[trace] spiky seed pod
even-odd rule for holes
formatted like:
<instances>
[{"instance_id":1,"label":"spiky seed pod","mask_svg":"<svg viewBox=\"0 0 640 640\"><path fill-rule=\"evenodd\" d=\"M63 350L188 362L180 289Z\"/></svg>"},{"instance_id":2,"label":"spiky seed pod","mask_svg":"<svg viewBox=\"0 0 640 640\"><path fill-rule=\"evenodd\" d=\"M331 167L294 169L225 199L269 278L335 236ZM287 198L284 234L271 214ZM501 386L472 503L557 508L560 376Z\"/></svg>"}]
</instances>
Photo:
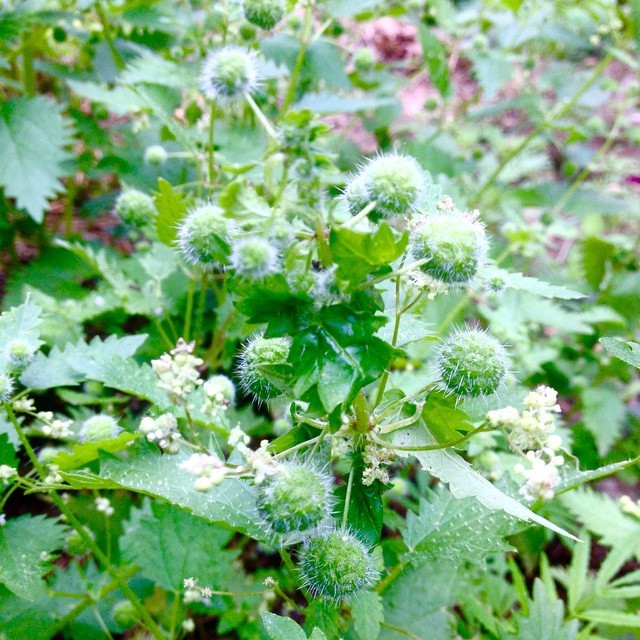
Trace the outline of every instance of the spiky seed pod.
<instances>
[{"instance_id":1,"label":"spiky seed pod","mask_svg":"<svg viewBox=\"0 0 640 640\"><path fill-rule=\"evenodd\" d=\"M120 600L113 605L111 613L114 620L121 628L128 629L136 624L140 618L134 605L128 600Z\"/></svg>"},{"instance_id":2,"label":"spiky seed pod","mask_svg":"<svg viewBox=\"0 0 640 640\"><path fill-rule=\"evenodd\" d=\"M254 280L259 280L278 271L279 262L277 249L268 240L258 237L244 239L237 242L233 248L230 259L230 263L237 275L243 277Z\"/></svg>"},{"instance_id":3,"label":"spiky seed pod","mask_svg":"<svg viewBox=\"0 0 640 640\"><path fill-rule=\"evenodd\" d=\"M120 194L116 201L115 208L117 214L124 223L137 226L142 226L152 221L157 214L154 201L150 196L138 190L132 189L127 189Z\"/></svg>"},{"instance_id":4,"label":"spiky seed pod","mask_svg":"<svg viewBox=\"0 0 640 640\"><path fill-rule=\"evenodd\" d=\"M211 204L206 204L191 210L179 226L178 235L178 245L186 261L206 269L219 269L227 261L230 251L230 243L231 223L224 215L224 211L218 206Z\"/></svg>"},{"instance_id":5,"label":"spiky seed pod","mask_svg":"<svg viewBox=\"0 0 640 640\"><path fill-rule=\"evenodd\" d=\"M113 417L103 414L98 414L84 421L79 434L81 438L84 442L99 442L103 440L115 438L122 430Z\"/></svg>"},{"instance_id":6,"label":"spiky seed pod","mask_svg":"<svg viewBox=\"0 0 640 640\"><path fill-rule=\"evenodd\" d=\"M32 359L34 352L30 345L26 341L19 338L15 338L7 343L6 351L9 361L13 367L18 368L24 367Z\"/></svg>"},{"instance_id":7,"label":"spiky seed pod","mask_svg":"<svg viewBox=\"0 0 640 640\"><path fill-rule=\"evenodd\" d=\"M366 546L357 538L344 528L334 528L306 540L300 553L300 569L304 584L314 595L334 600L341 600L373 584L378 575L375 569L374 561Z\"/></svg>"},{"instance_id":8,"label":"spiky seed pod","mask_svg":"<svg viewBox=\"0 0 640 640\"><path fill-rule=\"evenodd\" d=\"M283 18L285 11L285 4L284 0L243 0L243 7L245 18L251 23L265 30L271 29Z\"/></svg>"},{"instance_id":9,"label":"spiky seed pod","mask_svg":"<svg viewBox=\"0 0 640 640\"><path fill-rule=\"evenodd\" d=\"M373 221L400 216L410 216L422 205L427 192L428 176L413 157L396 154L378 156L370 160L350 182L345 189L345 195L351 214L355 215L371 202L376 201L376 206L367 216Z\"/></svg>"},{"instance_id":10,"label":"spiky seed pod","mask_svg":"<svg viewBox=\"0 0 640 640\"><path fill-rule=\"evenodd\" d=\"M270 529L276 534L280 535L307 531L318 526L331 515L332 505L331 495L332 477L309 465L296 462L282 464L278 473L268 477L258 488L258 510Z\"/></svg>"},{"instance_id":11,"label":"spiky seed pod","mask_svg":"<svg viewBox=\"0 0 640 640\"><path fill-rule=\"evenodd\" d=\"M199 83L202 91L208 98L223 103L243 98L244 93L254 93L259 85L259 80L256 65L256 53L248 49L232 45L228 45L222 49L214 51L208 54L205 60L201 71Z\"/></svg>"},{"instance_id":12,"label":"spiky seed pod","mask_svg":"<svg viewBox=\"0 0 640 640\"><path fill-rule=\"evenodd\" d=\"M436 214L426 216L417 224L412 233L412 253L416 260L427 259L428 261L420 267L422 271L437 280L450 285L459 286L469 283L487 259L488 244L483 225L473 216L468 214Z\"/></svg>"},{"instance_id":13,"label":"spiky seed pod","mask_svg":"<svg viewBox=\"0 0 640 640\"><path fill-rule=\"evenodd\" d=\"M285 391L289 386L292 373L292 369L288 361L290 346L290 339L285 337L268 338L258 335L246 343L241 353L237 372L243 391L254 396L261 401L271 400Z\"/></svg>"},{"instance_id":14,"label":"spiky seed pod","mask_svg":"<svg viewBox=\"0 0 640 640\"><path fill-rule=\"evenodd\" d=\"M363 47L356 50L353 57L354 68L360 73L366 73L372 70L375 64L375 57L373 51L368 48Z\"/></svg>"},{"instance_id":15,"label":"spiky seed pod","mask_svg":"<svg viewBox=\"0 0 640 640\"><path fill-rule=\"evenodd\" d=\"M491 395L497 390L508 374L509 362L505 348L494 338L483 331L469 328L453 332L440 346L437 357L438 374L445 390L453 392L460 396L471 397L479 397Z\"/></svg>"},{"instance_id":16,"label":"spiky seed pod","mask_svg":"<svg viewBox=\"0 0 640 640\"><path fill-rule=\"evenodd\" d=\"M162 165L166 162L168 158L168 154L164 147L160 145L150 145L145 151L144 159L146 163L157 166Z\"/></svg>"},{"instance_id":17,"label":"spiky seed pod","mask_svg":"<svg viewBox=\"0 0 640 640\"><path fill-rule=\"evenodd\" d=\"M13 394L15 385L12 377L7 374L0 372L0 404L8 403Z\"/></svg>"}]
</instances>

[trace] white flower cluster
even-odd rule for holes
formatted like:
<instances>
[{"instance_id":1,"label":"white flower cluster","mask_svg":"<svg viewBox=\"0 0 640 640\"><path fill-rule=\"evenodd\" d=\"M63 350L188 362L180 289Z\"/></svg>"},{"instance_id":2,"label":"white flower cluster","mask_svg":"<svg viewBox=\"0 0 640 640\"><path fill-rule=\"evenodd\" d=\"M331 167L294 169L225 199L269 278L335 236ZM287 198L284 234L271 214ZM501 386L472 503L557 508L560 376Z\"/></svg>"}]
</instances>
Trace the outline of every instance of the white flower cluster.
<instances>
[{"instance_id":1,"label":"white flower cluster","mask_svg":"<svg viewBox=\"0 0 640 640\"><path fill-rule=\"evenodd\" d=\"M63 482L63 478L60 473L60 469L59 465L55 464L49 464L47 468L47 474L44 480L44 484L52 485L59 484Z\"/></svg>"},{"instance_id":2,"label":"white flower cluster","mask_svg":"<svg viewBox=\"0 0 640 640\"><path fill-rule=\"evenodd\" d=\"M418 289L426 291L428 300L433 300L439 295L448 293L450 288L447 284L434 278L420 270L416 269L408 273L408 283L409 285Z\"/></svg>"},{"instance_id":3,"label":"white flower cluster","mask_svg":"<svg viewBox=\"0 0 640 640\"><path fill-rule=\"evenodd\" d=\"M522 412L511 406L489 412L486 419L494 428L508 428L508 438L512 448L519 452L526 452L525 457L530 465L516 464L515 471L525 477L527 482L520 490L520 494L527 499L533 500L539 498L547 500L552 498L559 479L558 469L565 460L558 452L562 447L562 439L556 432L556 416L561 410L557 402L557 392L552 388L542 385L527 394L523 402L525 408Z\"/></svg>"},{"instance_id":4,"label":"white flower cluster","mask_svg":"<svg viewBox=\"0 0 640 640\"><path fill-rule=\"evenodd\" d=\"M115 511L114 510L109 499L104 497L97 497L94 502L97 511L104 513L108 517L113 515Z\"/></svg>"},{"instance_id":5,"label":"white flower cluster","mask_svg":"<svg viewBox=\"0 0 640 640\"><path fill-rule=\"evenodd\" d=\"M527 480L526 484L520 489L520 494L525 498L529 500L534 500L539 498L543 500L548 500L554 497L554 489L559 480L558 467L562 465L564 461L563 456L551 456L546 462L539 452L530 451L525 455L531 464L531 468L526 468L521 464L516 464L515 469L516 473L523 475Z\"/></svg>"},{"instance_id":6,"label":"white flower cluster","mask_svg":"<svg viewBox=\"0 0 640 640\"><path fill-rule=\"evenodd\" d=\"M197 491L206 492L221 483L230 471L222 460L215 455L203 453L196 453L180 464L179 468L185 471L190 475L196 478L194 487Z\"/></svg>"},{"instance_id":7,"label":"white flower cluster","mask_svg":"<svg viewBox=\"0 0 640 640\"><path fill-rule=\"evenodd\" d=\"M159 358L151 362L152 368L159 379L158 387L167 391L171 400L180 403L184 402L190 393L198 386L202 384L197 367L203 365L203 360L193 355L193 351L195 347L195 341L188 343L180 337L175 348L169 354L165 353Z\"/></svg>"},{"instance_id":8,"label":"white flower cluster","mask_svg":"<svg viewBox=\"0 0 640 640\"><path fill-rule=\"evenodd\" d=\"M73 420L65 420L55 419L52 412L46 411L48 412L37 412L37 418L45 423L41 430L43 434L51 438L61 439L71 437L73 433L70 428Z\"/></svg>"},{"instance_id":9,"label":"white flower cluster","mask_svg":"<svg viewBox=\"0 0 640 640\"><path fill-rule=\"evenodd\" d=\"M525 451L545 449L556 451L562 447L562 440L556 433L555 414L560 413L560 407L557 403L557 393L554 389L544 386L540 386L535 390L529 393L524 400L525 411L519 411L515 408L510 406L487 413L487 421L495 428L503 427L509 429L509 441L515 449Z\"/></svg>"},{"instance_id":10,"label":"white flower cluster","mask_svg":"<svg viewBox=\"0 0 640 640\"><path fill-rule=\"evenodd\" d=\"M6 482L12 478L17 476L17 469L3 463L0 467L0 482Z\"/></svg>"},{"instance_id":11,"label":"white flower cluster","mask_svg":"<svg viewBox=\"0 0 640 640\"><path fill-rule=\"evenodd\" d=\"M436 206L437 210L442 212L447 211L455 211L455 205L452 198L449 196L445 195L443 198Z\"/></svg>"},{"instance_id":12,"label":"white flower cluster","mask_svg":"<svg viewBox=\"0 0 640 640\"><path fill-rule=\"evenodd\" d=\"M237 451L242 454L249 470L253 474L254 483L257 485L261 484L267 477L272 476L280 472L282 467L268 450L268 440L262 440L258 449L254 451L247 446L247 442L244 438L235 444Z\"/></svg>"},{"instance_id":13,"label":"white flower cluster","mask_svg":"<svg viewBox=\"0 0 640 640\"><path fill-rule=\"evenodd\" d=\"M27 396L23 396L12 401L12 407L15 412L31 412L35 411L35 404L33 399Z\"/></svg>"},{"instance_id":14,"label":"white flower cluster","mask_svg":"<svg viewBox=\"0 0 640 640\"><path fill-rule=\"evenodd\" d=\"M376 479L386 484L390 481L388 467L388 465L392 463L395 458L395 453L390 449L382 448L370 443L365 446L363 453L363 460L366 465L362 475L362 484L369 487Z\"/></svg>"},{"instance_id":15,"label":"white flower cluster","mask_svg":"<svg viewBox=\"0 0 640 640\"><path fill-rule=\"evenodd\" d=\"M185 590L183 597L183 602L187 604L205 599L205 600L210 599L213 595L213 591L208 587L201 587L197 584L198 580L195 578L192 577L183 579L183 586Z\"/></svg>"},{"instance_id":16,"label":"white flower cluster","mask_svg":"<svg viewBox=\"0 0 640 640\"><path fill-rule=\"evenodd\" d=\"M216 375L211 377L204 383L203 388L205 396L205 401L202 407L202 412L212 415L218 415L234 404L235 398L235 388L232 381L227 377L223 375Z\"/></svg>"},{"instance_id":17,"label":"white flower cluster","mask_svg":"<svg viewBox=\"0 0 640 640\"><path fill-rule=\"evenodd\" d=\"M631 515L636 517L640 519L640 499L634 502L632 498L626 495L622 495L619 499L620 504L623 512Z\"/></svg>"},{"instance_id":18,"label":"white flower cluster","mask_svg":"<svg viewBox=\"0 0 640 640\"><path fill-rule=\"evenodd\" d=\"M148 416L143 417L139 426L139 431L145 435L148 441L156 443L160 449L167 453L174 454L179 451L179 443L181 438L176 417L171 414L165 413L156 418L152 418Z\"/></svg>"}]
</instances>

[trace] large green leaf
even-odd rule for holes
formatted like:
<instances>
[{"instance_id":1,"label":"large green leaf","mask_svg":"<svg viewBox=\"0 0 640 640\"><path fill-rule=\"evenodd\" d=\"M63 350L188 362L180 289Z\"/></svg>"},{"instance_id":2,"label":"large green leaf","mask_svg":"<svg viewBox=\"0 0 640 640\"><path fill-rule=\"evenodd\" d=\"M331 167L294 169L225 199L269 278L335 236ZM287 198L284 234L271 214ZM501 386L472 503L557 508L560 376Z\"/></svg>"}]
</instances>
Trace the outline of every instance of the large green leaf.
<instances>
[{"instance_id":1,"label":"large green leaf","mask_svg":"<svg viewBox=\"0 0 640 640\"><path fill-rule=\"evenodd\" d=\"M24 515L17 518L9 519L4 526L0 527L0 582L20 597L29 600L34 600L45 594L45 585L41 577L50 568L43 560L44 556L59 548L63 542L65 528L54 519L38 516Z\"/></svg>"},{"instance_id":2,"label":"large green leaf","mask_svg":"<svg viewBox=\"0 0 640 640\"><path fill-rule=\"evenodd\" d=\"M70 156L64 148L72 142L69 122L63 117L61 108L51 100L39 96L31 99L23 98L7 101L0 105L0 185L4 187L6 196L16 199L17 207L25 209L36 222L41 222L48 205L47 201L55 196L61 189L60 179L64 174L63 163Z\"/></svg>"},{"instance_id":3,"label":"large green leaf","mask_svg":"<svg viewBox=\"0 0 640 640\"><path fill-rule=\"evenodd\" d=\"M360 640L376 640L380 634L381 624L384 620L383 606L380 595L371 591L359 591L351 600L351 615L354 621L353 626L355 632Z\"/></svg>"},{"instance_id":4,"label":"large green leaf","mask_svg":"<svg viewBox=\"0 0 640 640\"><path fill-rule=\"evenodd\" d=\"M511 550L511 546L504 541L504 537L512 532L517 521L501 511L490 510L482 506L477 500L470 498L458 500L448 491L441 486L438 490L428 491L424 499L420 501L419 513L408 512L406 520L406 529L402 535L409 550L409 557L414 564L422 562L426 559L447 559L457 564L468 562L484 564L486 557L491 553Z\"/></svg>"},{"instance_id":5,"label":"large green leaf","mask_svg":"<svg viewBox=\"0 0 640 640\"><path fill-rule=\"evenodd\" d=\"M414 455L424 469L448 485L454 497L458 499L473 497L489 510L499 510L527 522L533 522L546 527L559 534L575 539L573 535L544 518L536 514L515 499L503 492L472 468L470 464L460 456L446 449L438 449L423 451L397 451L400 456ZM394 433L393 444L408 447L432 446L438 443L425 427L424 422L421 420L411 428Z\"/></svg>"},{"instance_id":6,"label":"large green leaf","mask_svg":"<svg viewBox=\"0 0 640 640\"><path fill-rule=\"evenodd\" d=\"M601 343L608 352L627 363L637 368L640 368L640 344L633 342L624 342L622 339L605 337L600 339Z\"/></svg>"},{"instance_id":7,"label":"large green leaf","mask_svg":"<svg viewBox=\"0 0 640 640\"><path fill-rule=\"evenodd\" d=\"M126 529L127 533L122 540L122 549L125 560L141 567L142 575L167 590L180 590L185 578L195 578L200 586L215 589L229 588L224 579L239 570L231 564L237 556L236 552L224 550L233 533L173 506L161 503L152 503L150 511L134 511Z\"/></svg>"},{"instance_id":8,"label":"large green leaf","mask_svg":"<svg viewBox=\"0 0 640 640\"><path fill-rule=\"evenodd\" d=\"M506 288L520 290L547 298L566 299L577 299L584 298L586 295L562 286L554 285L523 274L518 272L512 272L492 266L483 269L480 274L482 278L490 281L495 280Z\"/></svg>"},{"instance_id":9,"label":"large green leaf","mask_svg":"<svg viewBox=\"0 0 640 640\"><path fill-rule=\"evenodd\" d=\"M594 387L588 386L581 392L583 406L582 421L584 425L594 436L599 454L604 456L620 437L626 415L626 408L621 396L620 390L611 384L604 383L599 386Z\"/></svg>"},{"instance_id":10,"label":"large green leaf","mask_svg":"<svg viewBox=\"0 0 640 640\"><path fill-rule=\"evenodd\" d=\"M283 617L269 612L263 612L261 615L261 621L270 640L307 640L306 635L300 626L295 621L290 618Z\"/></svg>"},{"instance_id":11,"label":"large green leaf","mask_svg":"<svg viewBox=\"0 0 640 640\"><path fill-rule=\"evenodd\" d=\"M169 246L174 246L176 240L178 229L178 225L185 216L190 202L188 197L182 192L173 188L171 184L162 178L159 178L157 189L154 199L156 208L158 212L156 219L156 232L160 241Z\"/></svg>"}]
</instances>

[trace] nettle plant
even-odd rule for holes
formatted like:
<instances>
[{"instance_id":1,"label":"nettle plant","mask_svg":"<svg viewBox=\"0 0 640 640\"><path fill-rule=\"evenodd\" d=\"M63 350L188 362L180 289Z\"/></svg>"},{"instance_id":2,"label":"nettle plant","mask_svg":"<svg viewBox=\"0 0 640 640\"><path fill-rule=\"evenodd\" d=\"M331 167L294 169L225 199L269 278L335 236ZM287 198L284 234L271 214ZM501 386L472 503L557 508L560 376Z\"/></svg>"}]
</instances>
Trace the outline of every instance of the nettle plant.
<instances>
[{"instance_id":1,"label":"nettle plant","mask_svg":"<svg viewBox=\"0 0 640 640\"><path fill-rule=\"evenodd\" d=\"M474 631L457 622L451 606L462 601L465 618L489 629L487 637L517 637L531 623L524 613L511 618L495 604L484 618L453 585L456 575L470 584L479 576L470 568L491 561L495 578L507 576L501 553L511 548L504 541L535 523L571 540L576 536L537 512L543 504L587 481L617 471L623 464L581 473L552 387L521 388L507 346L473 319L452 327L450 314L437 327L423 320L427 311L448 296L513 288L548 297L579 298L579 293L494 267L490 255L491 242L479 212L459 209L415 159L398 150L366 159L345 179L322 143L327 127L308 110L291 108L301 65L296 65L278 116L269 119L259 104L260 92L277 93L278 73L263 78L258 50L219 42L203 61L198 85L207 106L200 121L174 137L198 142L183 152L201 177L193 183L172 185L162 178L154 194L124 188L114 207L134 240L134 252L126 258L80 244L58 243L88 264L99 282L83 299L59 302L36 291L0 317L1 511L21 496L39 495L42 514L3 518L0 533L0 630L9 638L97 637L182 638L198 628L200 637L285 638L323 638L427 638L471 637ZM231 164L215 148L215 128L247 107L270 140L261 162ZM51 317L85 322L119 310L145 319L152 335L112 335L58 345ZM554 633L575 638L577 622L564 623L562 605L538 584L530 601L515 562L510 570L525 612L551 610ZM244 2L245 19L263 29L271 29L286 13L283 1ZM147 148L146 161L160 167L173 160L161 144Z\"/></svg>"}]
</instances>

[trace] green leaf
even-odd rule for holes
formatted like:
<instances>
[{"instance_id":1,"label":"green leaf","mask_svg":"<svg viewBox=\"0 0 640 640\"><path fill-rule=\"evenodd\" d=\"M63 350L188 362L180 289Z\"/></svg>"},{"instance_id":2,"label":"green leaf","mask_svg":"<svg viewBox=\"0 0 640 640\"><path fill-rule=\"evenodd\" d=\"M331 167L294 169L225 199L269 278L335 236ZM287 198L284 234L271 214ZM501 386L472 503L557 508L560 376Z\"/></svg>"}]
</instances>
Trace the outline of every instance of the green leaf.
<instances>
[{"instance_id":1,"label":"green leaf","mask_svg":"<svg viewBox=\"0 0 640 640\"><path fill-rule=\"evenodd\" d=\"M525 618L521 613L515 612L514 617L517 622L518 632L513 634L503 634L500 640L507 640L514 637L520 640L575 640L578 632L578 622L574 620L564 623L564 605L560 599L551 601L541 580L536 578L533 589L533 599L529 607L529 615Z\"/></svg>"},{"instance_id":2,"label":"green leaf","mask_svg":"<svg viewBox=\"0 0 640 640\"><path fill-rule=\"evenodd\" d=\"M43 595L33 600L25 600L0 587L0 638L8 640L51 640L56 634L60 627L59 619L68 612L63 605L69 606L69 602L61 598L53 598Z\"/></svg>"},{"instance_id":3,"label":"green leaf","mask_svg":"<svg viewBox=\"0 0 640 640\"><path fill-rule=\"evenodd\" d=\"M564 535L576 540L573 535L544 518L536 514L513 498L504 493L485 478L475 471L468 462L458 455L446 449L438 450L416 451L410 452L398 450L398 456L412 455L417 458L423 468L448 485L453 496L458 499L473 497L489 510L499 510L527 522L532 522L544 526L560 535ZM421 421L411 428L394 433L393 440L394 445L417 447L437 444L434 438L427 431L423 421Z\"/></svg>"},{"instance_id":4,"label":"green leaf","mask_svg":"<svg viewBox=\"0 0 640 640\"><path fill-rule=\"evenodd\" d=\"M92 82L69 80L67 83L73 92L79 96L87 99L92 102L102 104L115 114L123 116L133 112L139 111L146 106L146 102L132 90L126 87L118 86L111 88Z\"/></svg>"},{"instance_id":5,"label":"green leaf","mask_svg":"<svg viewBox=\"0 0 640 640\"><path fill-rule=\"evenodd\" d=\"M309 635L309 640L327 640L327 637L323 631L317 627L314 627L314 628L310 636Z\"/></svg>"},{"instance_id":6,"label":"green leaf","mask_svg":"<svg viewBox=\"0 0 640 640\"><path fill-rule=\"evenodd\" d=\"M419 24L419 37L422 48L424 59L429 70L430 80L437 89L444 99L448 97L452 94L452 87L448 64L448 58L446 50L442 44L429 28L423 24Z\"/></svg>"},{"instance_id":7,"label":"green leaf","mask_svg":"<svg viewBox=\"0 0 640 640\"><path fill-rule=\"evenodd\" d=\"M255 489L243 480L228 479L205 494L194 489L192 480L178 465L190 456L185 454L171 455L163 455L156 451L147 450L140 453L132 460L121 460L117 458L108 458L101 463L100 478L105 480L105 488L112 488L114 484L122 488L165 500L209 521L229 526L259 540L265 539L264 532L256 520Z\"/></svg>"},{"instance_id":8,"label":"green leaf","mask_svg":"<svg viewBox=\"0 0 640 640\"><path fill-rule=\"evenodd\" d=\"M71 453L60 451L51 462L57 465L61 470L66 471L81 467L94 460L98 459L101 451L112 453L119 451L127 447L139 435L127 432L122 432L115 438L108 439L98 442L88 442L74 445Z\"/></svg>"},{"instance_id":9,"label":"green leaf","mask_svg":"<svg viewBox=\"0 0 640 640\"><path fill-rule=\"evenodd\" d=\"M456 406L456 398L452 395L437 391L432 391L427 398L422 413L422 417L430 433L435 437L438 442L443 443L448 442L460 436L460 432L469 432L473 427L470 422L470 417L463 411Z\"/></svg>"},{"instance_id":10,"label":"green leaf","mask_svg":"<svg viewBox=\"0 0 640 640\"><path fill-rule=\"evenodd\" d=\"M33 600L45 594L45 584L40 577L51 568L42 560L43 554L49 554L60 547L64 538L65 528L54 519L41 516L24 515L17 518L9 519L4 526L0 527L0 581L18 596L28 600Z\"/></svg>"},{"instance_id":11,"label":"green leaf","mask_svg":"<svg viewBox=\"0 0 640 640\"><path fill-rule=\"evenodd\" d=\"M381 624L384 620L383 606L380 595L371 591L359 591L351 600L351 615L353 619L353 625L356 635L362 640L376 640L380 634Z\"/></svg>"},{"instance_id":12,"label":"green leaf","mask_svg":"<svg viewBox=\"0 0 640 640\"><path fill-rule=\"evenodd\" d=\"M626 408L619 391L613 384L604 383L596 387L586 387L581 393L583 408L582 421L585 426L594 436L599 454L603 457L620 437L626 416Z\"/></svg>"},{"instance_id":13,"label":"green leaf","mask_svg":"<svg viewBox=\"0 0 640 640\"><path fill-rule=\"evenodd\" d=\"M158 178L158 183L157 190L154 196L155 205L158 212L156 219L156 230L158 239L166 245L173 247L177 237L178 225L186 215L189 204L189 198L180 190L174 189L171 184L162 178Z\"/></svg>"},{"instance_id":14,"label":"green leaf","mask_svg":"<svg viewBox=\"0 0 640 640\"><path fill-rule=\"evenodd\" d=\"M453 589L457 576L455 566L448 562L437 561L424 563L419 567L406 568L394 582L383 592L384 618L385 623L398 627L413 634L421 640L451 640L452 617L446 610L456 602ZM407 636L383 627L379 640L396 640Z\"/></svg>"},{"instance_id":15,"label":"green leaf","mask_svg":"<svg viewBox=\"0 0 640 640\"><path fill-rule=\"evenodd\" d=\"M583 488L562 495L559 499L584 525L590 532L600 537L600 543L605 546L616 546L625 544L628 539L637 539L637 547L636 554L640 554L640 521L623 513L619 504L604 494L595 492L587 488Z\"/></svg>"},{"instance_id":16,"label":"green leaf","mask_svg":"<svg viewBox=\"0 0 640 640\"><path fill-rule=\"evenodd\" d=\"M24 341L29 347L32 352L36 352L43 343L39 338L39 327L41 323L41 308L28 299L18 307L13 307L0 315L0 371L10 368L9 355L6 350L8 343L12 340L18 339Z\"/></svg>"},{"instance_id":17,"label":"green leaf","mask_svg":"<svg viewBox=\"0 0 640 640\"><path fill-rule=\"evenodd\" d=\"M383 107L391 107L398 104L395 98L386 97L382 98L370 97L347 97L328 92L306 93L301 100L294 105L296 110L309 109L317 114L342 113L354 113L373 110Z\"/></svg>"},{"instance_id":18,"label":"green leaf","mask_svg":"<svg viewBox=\"0 0 640 640\"><path fill-rule=\"evenodd\" d=\"M392 262L402 255L408 244L408 233L403 233L397 240L394 233L387 224L383 222L375 233L358 232L347 228L335 227L331 229L329 242L333 257L338 266L338 277L356 285L362 282L368 274L383 266Z\"/></svg>"},{"instance_id":19,"label":"green leaf","mask_svg":"<svg viewBox=\"0 0 640 640\"><path fill-rule=\"evenodd\" d=\"M635 614L609 610L599 610L593 609L577 614L580 618L587 621L605 625L628 628L640 628L640 617L637 613Z\"/></svg>"},{"instance_id":20,"label":"green leaf","mask_svg":"<svg viewBox=\"0 0 640 640\"><path fill-rule=\"evenodd\" d=\"M495 279L502 283L505 288L520 290L547 298L565 299L567 300L584 298L585 294L560 286L550 284L532 277L526 276L518 272L512 272L492 266L482 270L481 276L488 281Z\"/></svg>"},{"instance_id":21,"label":"green leaf","mask_svg":"<svg viewBox=\"0 0 640 640\"><path fill-rule=\"evenodd\" d=\"M482 565L490 553L510 551L512 547L504 541L504 536L513 533L516 521L500 511L490 510L480 505L476 499L468 498L459 500L443 487L427 492L425 498L420 500L419 513L408 512L406 520L406 529L403 534L403 538L409 550L409 559L416 565L427 559L434 560L439 558L449 560L457 565L468 562Z\"/></svg>"},{"instance_id":22,"label":"green leaf","mask_svg":"<svg viewBox=\"0 0 640 640\"><path fill-rule=\"evenodd\" d=\"M178 89L196 86L196 76L191 66L183 61L180 65L150 52L145 53L131 61L119 77L119 81L125 84L138 84L142 83L155 84Z\"/></svg>"},{"instance_id":23,"label":"green leaf","mask_svg":"<svg viewBox=\"0 0 640 640\"><path fill-rule=\"evenodd\" d=\"M97 336L88 344L82 340L74 344L67 344L62 351L55 345L47 356L40 352L23 373L20 379L25 386L40 390L61 386L74 386L87 379L94 379L98 380L104 364L109 358L114 356L127 357L132 356L148 337L143 334L138 335L119 337L113 334L103 341Z\"/></svg>"},{"instance_id":24,"label":"green leaf","mask_svg":"<svg viewBox=\"0 0 640 640\"><path fill-rule=\"evenodd\" d=\"M513 69L511 62L507 59L505 50L490 49L486 51L478 50L471 50L470 57L473 63L474 71L476 77L483 90L485 99L489 101L493 100L500 88L512 77Z\"/></svg>"},{"instance_id":25,"label":"green leaf","mask_svg":"<svg viewBox=\"0 0 640 640\"><path fill-rule=\"evenodd\" d=\"M605 337L600 339L600 342L609 353L629 364L637 368L640 368L640 344L633 342L624 342L622 339Z\"/></svg>"},{"instance_id":26,"label":"green leaf","mask_svg":"<svg viewBox=\"0 0 640 640\"><path fill-rule=\"evenodd\" d=\"M261 621L270 640L307 640L306 635L302 629L294 620L268 612L261 613Z\"/></svg>"},{"instance_id":27,"label":"green leaf","mask_svg":"<svg viewBox=\"0 0 640 640\"><path fill-rule=\"evenodd\" d=\"M62 164L70 157L65 149L72 141L69 123L63 116L60 106L46 98L39 96L33 99L23 98L6 101L0 105L0 185L4 187L6 196L16 199L17 207L26 209L29 215L37 222L42 222L48 203L62 188L59 178L66 174Z\"/></svg>"},{"instance_id":28,"label":"green leaf","mask_svg":"<svg viewBox=\"0 0 640 640\"><path fill-rule=\"evenodd\" d=\"M239 552L224 550L233 533L170 505L152 502L150 511L134 511L126 527L126 534L121 541L124 560L140 566L142 575L164 589L173 591L182 589L184 579L194 577L200 586L215 589L229 588L225 581L230 573L239 571L232 564Z\"/></svg>"}]
</instances>

